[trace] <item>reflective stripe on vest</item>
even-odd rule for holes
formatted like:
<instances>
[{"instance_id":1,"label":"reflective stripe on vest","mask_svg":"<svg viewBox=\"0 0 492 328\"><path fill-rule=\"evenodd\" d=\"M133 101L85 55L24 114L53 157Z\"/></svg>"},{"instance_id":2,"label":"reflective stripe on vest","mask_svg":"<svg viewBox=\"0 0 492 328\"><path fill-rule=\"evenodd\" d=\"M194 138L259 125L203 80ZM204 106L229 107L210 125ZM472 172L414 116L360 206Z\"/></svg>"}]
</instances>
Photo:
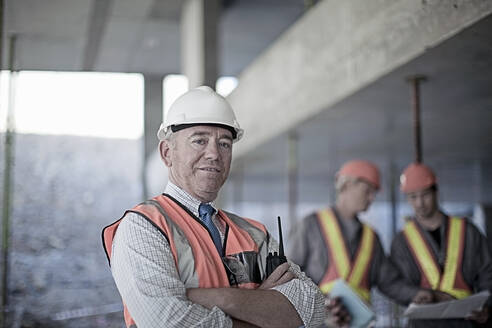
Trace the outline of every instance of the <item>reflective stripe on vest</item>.
<instances>
[{"instance_id":1,"label":"reflective stripe on vest","mask_svg":"<svg viewBox=\"0 0 492 328\"><path fill-rule=\"evenodd\" d=\"M448 229L444 273L441 274L441 270L437 263L435 256L424 237L422 232L418 225L413 220L408 222L405 226L403 231L406 238L407 244L421 273L421 287L428 288L445 292L459 299L464 298L471 295L471 290L462 277L462 260L464 247L466 224L465 220L457 217L450 217L448 221Z\"/></svg>"},{"instance_id":2,"label":"reflective stripe on vest","mask_svg":"<svg viewBox=\"0 0 492 328\"><path fill-rule=\"evenodd\" d=\"M363 224L362 238L353 263L351 263L350 257L346 247L346 243L335 215L331 209L326 209L318 212L318 219L328 249L330 264L320 283L320 288L325 295L332 289L334 281L339 278L343 279L356 291L359 296L368 303L370 299L369 270L373 252L375 233L368 225Z\"/></svg>"},{"instance_id":3,"label":"reflective stripe on vest","mask_svg":"<svg viewBox=\"0 0 492 328\"><path fill-rule=\"evenodd\" d=\"M180 279L184 284L186 288L207 288L230 287L229 278L223 263L208 232L199 220L191 215L178 204L163 194L134 207L130 212L135 212L143 216L160 230L169 243ZM241 258L259 259L257 265L259 270L258 274L264 277L265 267L265 261L268 251L266 227L256 221L240 218L232 214L219 210L218 214L228 226L225 257L233 260L238 255L249 255ZM103 229L103 244L109 260L111 259L111 252L113 239L121 219ZM251 281L248 275L241 275L238 285L242 288L256 288L260 281ZM126 307L124 306L125 321L128 328L135 324ZM259 256L250 256L257 253ZM248 263L244 266L248 268Z\"/></svg>"}]
</instances>

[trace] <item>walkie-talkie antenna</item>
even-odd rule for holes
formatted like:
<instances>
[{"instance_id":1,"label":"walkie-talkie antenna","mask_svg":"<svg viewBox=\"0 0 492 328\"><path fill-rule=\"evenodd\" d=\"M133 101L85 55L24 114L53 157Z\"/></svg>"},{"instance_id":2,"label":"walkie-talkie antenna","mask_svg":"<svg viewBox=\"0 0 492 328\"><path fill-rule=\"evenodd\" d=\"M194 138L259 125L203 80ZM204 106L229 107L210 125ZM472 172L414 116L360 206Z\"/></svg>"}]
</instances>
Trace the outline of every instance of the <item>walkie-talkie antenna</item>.
<instances>
[{"instance_id":1,"label":"walkie-talkie antenna","mask_svg":"<svg viewBox=\"0 0 492 328\"><path fill-rule=\"evenodd\" d=\"M265 277L267 277L280 265L286 262L287 262L287 260L284 254L284 250L282 233L281 222L280 216L278 216L279 241L279 252L273 252L273 255L270 251L266 259L266 268Z\"/></svg>"},{"instance_id":2,"label":"walkie-talkie antenna","mask_svg":"<svg viewBox=\"0 0 492 328\"><path fill-rule=\"evenodd\" d=\"M282 237L282 233L281 222L280 216L278 216L278 220L279 238L279 256L284 256L283 235Z\"/></svg>"}]
</instances>

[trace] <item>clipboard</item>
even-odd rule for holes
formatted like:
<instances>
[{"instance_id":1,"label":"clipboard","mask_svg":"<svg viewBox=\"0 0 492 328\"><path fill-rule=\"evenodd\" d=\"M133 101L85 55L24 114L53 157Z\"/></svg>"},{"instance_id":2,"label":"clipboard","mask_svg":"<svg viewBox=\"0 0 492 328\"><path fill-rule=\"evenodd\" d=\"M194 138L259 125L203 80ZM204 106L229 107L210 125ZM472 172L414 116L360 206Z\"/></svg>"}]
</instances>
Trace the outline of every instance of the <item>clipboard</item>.
<instances>
[{"instance_id":1,"label":"clipboard","mask_svg":"<svg viewBox=\"0 0 492 328\"><path fill-rule=\"evenodd\" d=\"M404 313L403 315L411 319L448 319L465 318L470 315L472 311L481 309L490 297L490 292L486 290L463 299L447 301L438 303L424 304L417 304L411 303Z\"/></svg>"}]
</instances>

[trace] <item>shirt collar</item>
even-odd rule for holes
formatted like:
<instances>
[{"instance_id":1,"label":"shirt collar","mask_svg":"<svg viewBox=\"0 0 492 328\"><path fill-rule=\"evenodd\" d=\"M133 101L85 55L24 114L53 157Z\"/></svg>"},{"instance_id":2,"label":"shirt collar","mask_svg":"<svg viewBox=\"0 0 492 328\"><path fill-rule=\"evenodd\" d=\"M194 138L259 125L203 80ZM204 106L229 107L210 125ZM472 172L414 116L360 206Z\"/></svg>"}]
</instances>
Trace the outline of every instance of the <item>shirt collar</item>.
<instances>
[{"instance_id":1,"label":"shirt collar","mask_svg":"<svg viewBox=\"0 0 492 328\"><path fill-rule=\"evenodd\" d=\"M192 196L187 192L173 183L169 181L164 192L179 201L183 205L197 217L199 217L199 213L198 210L199 206L202 202ZM213 207L216 212L217 210L215 204L215 200L211 202L207 203Z\"/></svg>"}]
</instances>

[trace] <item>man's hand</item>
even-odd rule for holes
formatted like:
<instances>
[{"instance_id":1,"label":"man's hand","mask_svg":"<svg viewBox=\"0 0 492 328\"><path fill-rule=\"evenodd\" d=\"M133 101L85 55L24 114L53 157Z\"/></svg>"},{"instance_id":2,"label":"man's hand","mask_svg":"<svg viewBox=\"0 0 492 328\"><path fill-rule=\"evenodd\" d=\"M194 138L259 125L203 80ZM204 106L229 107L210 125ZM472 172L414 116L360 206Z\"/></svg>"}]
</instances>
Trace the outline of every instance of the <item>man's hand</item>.
<instances>
[{"instance_id":1,"label":"man's hand","mask_svg":"<svg viewBox=\"0 0 492 328\"><path fill-rule=\"evenodd\" d=\"M489 315L489 310L488 306L484 306L481 311L473 311L472 314L466 319L475 321L480 324L485 324L483 323L487 322Z\"/></svg>"},{"instance_id":2,"label":"man's hand","mask_svg":"<svg viewBox=\"0 0 492 328\"><path fill-rule=\"evenodd\" d=\"M432 291L423 289L422 289L418 291L414 297L413 296L412 302L418 304L423 304L432 303L434 299L434 295Z\"/></svg>"},{"instance_id":3,"label":"man's hand","mask_svg":"<svg viewBox=\"0 0 492 328\"><path fill-rule=\"evenodd\" d=\"M295 278L295 275L291 272L289 270L289 263L286 262L277 267L271 274L267 279L266 278L258 288L259 289L270 289L276 286L281 285Z\"/></svg>"},{"instance_id":4,"label":"man's hand","mask_svg":"<svg viewBox=\"0 0 492 328\"><path fill-rule=\"evenodd\" d=\"M434 302L441 302L455 300L455 298L449 294L441 291L435 290L433 290L434 298Z\"/></svg>"},{"instance_id":5,"label":"man's hand","mask_svg":"<svg viewBox=\"0 0 492 328\"><path fill-rule=\"evenodd\" d=\"M341 298L335 297L337 298L327 298L325 302L326 308L330 314L328 318L330 322L330 324L334 324L338 327L348 327L351 320L351 318L347 310L340 299Z\"/></svg>"}]
</instances>

